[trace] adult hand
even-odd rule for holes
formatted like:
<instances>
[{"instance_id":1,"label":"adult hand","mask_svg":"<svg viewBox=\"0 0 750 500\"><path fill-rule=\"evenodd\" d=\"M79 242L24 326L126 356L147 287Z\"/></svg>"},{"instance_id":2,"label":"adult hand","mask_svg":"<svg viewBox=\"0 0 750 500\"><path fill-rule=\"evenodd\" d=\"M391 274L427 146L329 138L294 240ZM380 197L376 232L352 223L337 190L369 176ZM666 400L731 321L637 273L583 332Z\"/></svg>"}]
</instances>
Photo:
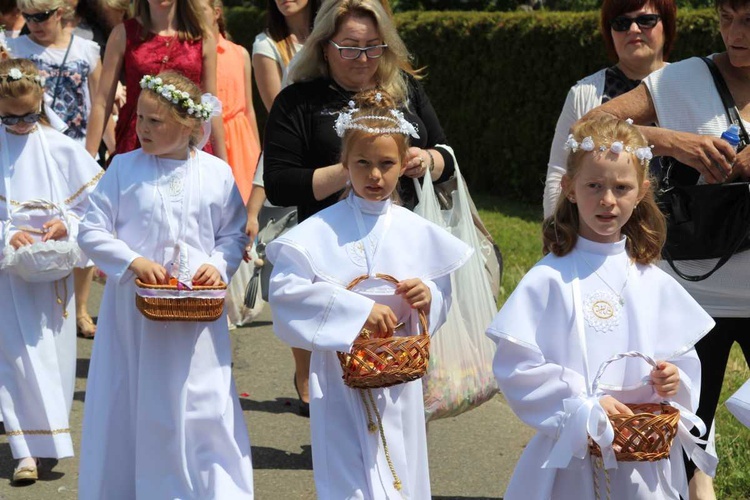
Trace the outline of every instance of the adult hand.
<instances>
[{"instance_id":1,"label":"adult hand","mask_svg":"<svg viewBox=\"0 0 750 500\"><path fill-rule=\"evenodd\" d=\"M126 88L123 84L118 81L115 94L114 102L117 107L121 108L125 105L127 97L127 93Z\"/></svg>"},{"instance_id":2,"label":"adult hand","mask_svg":"<svg viewBox=\"0 0 750 500\"><path fill-rule=\"evenodd\" d=\"M746 147L745 149L736 154L730 178L730 180L740 179L738 180L750 180L750 147Z\"/></svg>"},{"instance_id":3,"label":"adult hand","mask_svg":"<svg viewBox=\"0 0 750 500\"><path fill-rule=\"evenodd\" d=\"M63 222L59 219L55 219L47 222L41 227L45 232L41 240L44 242L51 240L59 240L63 238L67 237L68 233L67 228Z\"/></svg>"},{"instance_id":4,"label":"adult hand","mask_svg":"<svg viewBox=\"0 0 750 500\"><path fill-rule=\"evenodd\" d=\"M392 336L398 319L389 306L375 303L369 315L367 320L363 326L363 330L367 330L371 337L384 338Z\"/></svg>"},{"instance_id":5,"label":"adult hand","mask_svg":"<svg viewBox=\"0 0 750 500\"><path fill-rule=\"evenodd\" d=\"M676 133L678 137L675 143L680 145L674 148L672 156L681 162L698 170L709 184L720 183L727 181L732 171L732 164L735 160L736 153L728 143L720 138L689 133Z\"/></svg>"},{"instance_id":6,"label":"adult hand","mask_svg":"<svg viewBox=\"0 0 750 500\"><path fill-rule=\"evenodd\" d=\"M611 396L607 395L600 398L599 402L602 407L608 416L620 414L633 415L632 410L627 406Z\"/></svg>"},{"instance_id":7,"label":"adult hand","mask_svg":"<svg viewBox=\"0 0 750 500\"><path fill-rule=\"evenodd\" d=\"M249 239L250 243L254 242L258 234L259 230L259 221L257 215L252 217L249 213L246 226L246 233Z\"/></svg>"},{"instance_id":8,"label":"adult hand","mask_svg":"<svg viewBox=\"0 0 750 500\"><path fill-rule=\"evenodd\" d=\"M141 281L147 284L155 285L168 283L168 275L167 271L163 266L143 257L138 257L130 264L129 269L132 270Z\"/></svg>"},{"instance_id":9,"label":"adult hand","mask_svg":"<svg viewBox=\"0 0 750 500\"><path fill-rule=\"evenodd\" d=\"M9 243L16 251L20 247L33 244L34 240L31 234L23 231L19 231L12 236Z\"/></svg>"},{"instance_id":10,"label":"adult hand","mask_svg":"<svg viewBox=\"0 0 750 500\"><path fill-rule=\"evenodd\" d=\"M406 168L404 175L411 178L419 178L423 176L427 173L430 162L429 154L422 149L417 147L410 147L407 151L405 160Z\"/></svg>"}]
</instances>

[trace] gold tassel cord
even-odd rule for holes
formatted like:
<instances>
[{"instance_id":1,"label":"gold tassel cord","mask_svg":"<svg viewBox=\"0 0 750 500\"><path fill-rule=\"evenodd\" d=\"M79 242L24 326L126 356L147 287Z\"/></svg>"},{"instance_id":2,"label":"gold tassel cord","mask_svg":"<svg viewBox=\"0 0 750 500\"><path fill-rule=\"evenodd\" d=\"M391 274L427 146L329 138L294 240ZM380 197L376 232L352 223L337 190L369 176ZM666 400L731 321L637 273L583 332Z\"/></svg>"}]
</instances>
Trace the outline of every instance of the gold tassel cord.
<instances>
[{"instance_id":1,"label":"gold tassel cord","mask_svg":"<svg viewBox=\"0 0 750 500\"><path fill-rule=\"evenodd\" d=\"M64 319L68 319L68 312L66 308L68 297L67 278L63 278L54 282L54 289L56 296L56 302L62 306L62 315ZM63 297L61 297L58 288L58 284L62 281L63 293Z\"/></svg>"},{"instance_id":2,"label":"gold tassel cord","mask_svg":"<svg viewBox=\"0 0 750 500\"><path fill-rule=\"evenodd\" d=\"M603 470L605 479L605 486L606 500L610 500L611 496L611 492L610 475L608 470L604 466L602 457L592 457L593 461L593 465L592 469L594 488L596 500L600 500L600 488L599 484L598 473L600 468Z\"/></svg>"},{"instance_id":3,"label":"gold tassel cord","mask_svg":"<svg viewBox=\"0 0 750 500\"><path fill-rule=\"evenodd\" d=\"M384 449L385 457L394 480L393 486L398 491L402 489L402 484L397 474L391 459L382 423L382 419L379 411L377 407L371 390L360 389L359 391L368 416L368 429L371 433L378 429ZM372 411L375 415L377 422L377 428L372 420L372 416L370 406L372 407ZM365 397L365 391L367 397Z\"/></svg>"}]
</instances>

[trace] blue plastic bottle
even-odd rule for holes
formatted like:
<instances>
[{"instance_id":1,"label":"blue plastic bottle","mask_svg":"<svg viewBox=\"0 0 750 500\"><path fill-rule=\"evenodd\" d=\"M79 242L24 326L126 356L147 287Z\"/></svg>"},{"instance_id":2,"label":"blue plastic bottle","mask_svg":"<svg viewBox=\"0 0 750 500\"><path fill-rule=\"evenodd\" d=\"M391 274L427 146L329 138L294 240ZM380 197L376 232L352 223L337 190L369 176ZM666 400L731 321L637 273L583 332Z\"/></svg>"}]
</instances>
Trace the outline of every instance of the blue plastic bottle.
<instances>
[{"instance_id":1,"label":"blue plastic bottle","mask_svg":"<svg viewBox=\"0 0 750 500\"><path fill-rule=\"evenodd\" d=\"M730 144L736 151L741 141L740 136L740 129L738 125L732 123L726 131L722 133L721 138Z\"/></svg>"}]
</instances>

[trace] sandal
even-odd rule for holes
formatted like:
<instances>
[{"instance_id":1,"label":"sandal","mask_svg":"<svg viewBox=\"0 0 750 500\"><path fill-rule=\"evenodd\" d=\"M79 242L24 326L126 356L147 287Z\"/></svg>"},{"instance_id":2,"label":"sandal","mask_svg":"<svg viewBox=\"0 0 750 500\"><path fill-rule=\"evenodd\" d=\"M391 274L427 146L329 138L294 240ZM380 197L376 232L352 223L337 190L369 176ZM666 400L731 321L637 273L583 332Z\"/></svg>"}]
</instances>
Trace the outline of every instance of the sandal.
<instances>
[{"instance_id":1,"label":"sandal","mask_svg":"<svg viewBox=\"0 0 750 500\"><path fill-rule=\"evenodd\" d=\"M96 329L96 325L93 320L87 313L83 315L77 316L76 320L77 332L77 336L81 338L88 339L92 339L95 337Z\"/></svg>"},{"instance_id":2,"label":"sandal","mask_svg":"<svg viewBox=\"0 0 750 500\"><path fill-rule=\"evenodd\" d=\"M23 484L29 484L33 483L38 480L38 468L40 464L40 460L36 457L34 466L30 466L18 467L14 469L12 479L13 483L18 485Z\"/></svg>"}]
</instances>

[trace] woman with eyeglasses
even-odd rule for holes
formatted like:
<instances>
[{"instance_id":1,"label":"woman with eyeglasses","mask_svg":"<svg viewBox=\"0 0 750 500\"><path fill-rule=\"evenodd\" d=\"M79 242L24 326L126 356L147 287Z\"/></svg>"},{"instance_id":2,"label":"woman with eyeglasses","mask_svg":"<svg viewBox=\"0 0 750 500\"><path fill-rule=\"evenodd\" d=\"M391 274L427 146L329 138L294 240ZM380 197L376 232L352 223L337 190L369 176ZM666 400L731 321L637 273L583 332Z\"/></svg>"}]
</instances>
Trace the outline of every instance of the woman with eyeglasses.
<instances>
[{"instance_id":1,"label":"woman with eyeglasses","mask_svg":"<svg viewBox=\"0 0 750 500\"><path fill-rule=\"evenodd\" d=\"M615 64L586 77L571 88L559 117L551 147L543 199L544 217L552 216L559 198L561 178L565 172L568 153L564 148L571 126L590 110L635 88L645 77L664 66L676 36L676 17L677 9L675 0L604 0L601 7L600 28L608 54Z\"/></svg>"},{"instance_id":2,"label":"woman with eyeglasses","mask_svg":"<svg viewBox=\"0 0 750 500\"><path fill-rule=\"evenodd\" d=\"M419 132L408 152L405 172L397 191L403 205L413 209L417 201L413 179L429 174L436 183L450 179L454 172L453 159L448 149L436 145L446 144L446 137L435 112L410 63L410 56L396 29L386 1L372 0L327 0L320 8L312 31L292 64L288 80L294 83L282 90L273 103L266 126L264 141L264 183L268 200L276 206L297 206L299 222L338 201L345 188L348 176L340 160L340 140L334 129L335 119L358 91L379 88L383 89L394 98L408 121L414 123ZM308 412L306 402L315 399L319 387L308 392L307 374L304 369L296 371L295 382L301 402L301 412Z\"/></svg>"},{"instance_id":3,"label":"woman with eyeglasses","mask_svg":"<svg viewBox=\"0 0 750 500\"><path fill-rule=\"evenodd\" d=\"M701 58L694 57L670 65L646 78L634 91L609 102L590 114L606 114L634 120L650 144L654 144L654 154L674 158L689 168L681 168L683 184L696 184L700 175L709 184L750 180L750 148L744 147L738 152L719 136L731 125L728 114L707 62ZM697 414L711 431L702 437L713 447L713 424L731 348L736 341L741 348L746 361L750 365L750 300L747 295L750 278L750 250L736 253L709 277L700 281L689 281L677 276L668 264L662 264L716 321L716 327L695 345L702 366L700 399ZM750 0L714 0L718 17L718 31L726 51L708 56L724 81L739 114L740 122L746 130L750 127ZM715 499L711 477L697 469L695 464L689 463L688 476L695 471L690 481L692 499ZM678 266L681 271L690 275L703 275L716 266L718 259L680 260ZM723 214L713 214L716 226L731 231L724 223L727 219Z\"/></svg>"}]
</instances>

